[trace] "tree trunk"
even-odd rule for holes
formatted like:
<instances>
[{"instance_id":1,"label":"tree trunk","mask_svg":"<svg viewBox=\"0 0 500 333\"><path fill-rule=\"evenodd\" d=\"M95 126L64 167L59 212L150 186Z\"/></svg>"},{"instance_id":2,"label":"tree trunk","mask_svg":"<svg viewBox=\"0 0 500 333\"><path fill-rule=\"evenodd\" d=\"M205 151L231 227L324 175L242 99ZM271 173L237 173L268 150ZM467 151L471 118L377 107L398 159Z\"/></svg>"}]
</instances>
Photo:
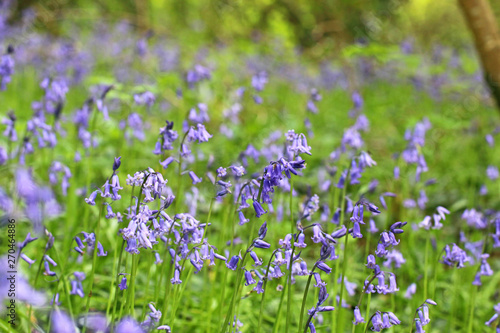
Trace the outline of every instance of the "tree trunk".
<instances>
[{"instance_id":1,"label":"tree trunk","mask_svg":"<svg viewBox=\"0 0 500 333\"><path fill-rule=\"evenodd\" d=\"M465 17L468 25L474 37L477 51L480 57L485 77L485 80L489 87L499 109L500 109L500 34L496 20L488 0L458 0Z\"/></svg>"}]
</instances>

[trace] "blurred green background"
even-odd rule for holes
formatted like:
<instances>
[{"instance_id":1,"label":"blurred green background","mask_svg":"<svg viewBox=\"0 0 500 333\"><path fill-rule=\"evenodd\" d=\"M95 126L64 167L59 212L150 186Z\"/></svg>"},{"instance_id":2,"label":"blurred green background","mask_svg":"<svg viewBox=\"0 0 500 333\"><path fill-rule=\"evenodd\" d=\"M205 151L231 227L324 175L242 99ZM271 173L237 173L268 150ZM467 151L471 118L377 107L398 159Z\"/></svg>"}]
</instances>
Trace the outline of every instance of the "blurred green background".
<instances>
[{"instance_id":1,"label":"blurred green background","mask_svg":"<svg viewBox=\"0 0 500 333\"><path fill-rule=\"evenodd\" d=\"M161 0L98 0L94 1L78 0L25 0L17 2L15 11L10 20L18 20L27 8L33 8L36 14L35 27L59 35L75 24L81 26L92 26L98 21L116 22L124 19L132 23L139 32L146 33L151 31L177 39L194 46L210 43L241 43L272 41L277 37L286 45L292 47L299 46L304 53L313 57L331 56L338 47L362 40L383 43L397 43L409 37L414 38L419 47L428 48L437 43L459 48L470 45L472 40L456 1L412 0L334 0L318 1L296 0L257 0L253 1L233 0L185 0L181 1ZM500 1L489 0L495 12L496 17L500 19Z\"/></svg>"}]
</instances>

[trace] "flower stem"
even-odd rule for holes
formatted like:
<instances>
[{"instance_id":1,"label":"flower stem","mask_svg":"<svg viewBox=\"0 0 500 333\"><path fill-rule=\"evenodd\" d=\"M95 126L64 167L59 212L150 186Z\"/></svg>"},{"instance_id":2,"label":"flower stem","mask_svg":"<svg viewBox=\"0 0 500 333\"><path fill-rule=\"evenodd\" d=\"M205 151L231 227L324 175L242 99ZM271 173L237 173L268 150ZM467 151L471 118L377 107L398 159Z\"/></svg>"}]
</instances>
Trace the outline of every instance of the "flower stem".
<instances>
[{"instance_id":1,"label":"flower stem","mask_svg":"<svg viewBox=\"0 0 500 333\"><path fill-rule=\"evenodd\" d=\"M152 261L152 260L154 256L154 252L153 254L152 252L148 254L147 271L148 269L146 284L144 291L145 295L145 298L148 299L148 294L149 284L151 276L151 267L153 266ZM145 319L146 315L146 303L143 304L142 312L142 316L143 320Z\"/></svg>"},{"instance_id":2,"label":"flower stem","mask_svg":"<svg viewBox=\"0 0 500 333\"><path fill-rule=\"evenodd\" d=\"M116 283L114 299L113 306L111 324L112 326L114 323L116 313L119 289L119 281L120 275L119 277L118 272L120 269L121 265L123 256L123 252L125 244L125 240L123 240L118 260L117 271L115 271L116 279Z\"/></svg>"},{"instance_id":3,"label":"flower stem","mask_svg":"<svg viewBox=\"0 0 500 333\"><path fill-rule=\"evenodd\" d=\"M88 294L87 299L85 311L86 316L84 322L83 333L85 333L89 309L90 309L90 301L92 296L92 292L94 283L94 279L97 262L98 245L100 230L100 224L105 205L103 201L100 209L99 216L97 221L97 225L95 229L95 236L93 256L92 264L92 268L90 278L90 285Z\"/></svg>"},{"instance_id":4,"label":"flower stem","mask_svg":"<svg viewBox=\"0 0 500 333\"><path fill-rule=\"evenodd\" d=\"M261 331L261 327L263 314L263 308L266 291L266 287L268 279L269 270L271 262L275 254L279 249L275 249L277 250L274 250L269 260L266 271L263 283L263 291L260 307L259 317L257 333Z\"/></svg>"},{"instance_id":5,"label":"flower stem","mask_svg":"<svg viewBox=\"0 0 500 333\"><path fill-rule=\"evenodd\" d=\"M127 302L128 304L128 314L133 317L135 316L135 288L137 271L138 261L138 254L132 254L132 267L131 274L130 289Z\"/></svg>"},{"instance_id":6,"label":"flower stem","mask_svg":"<svg viewBox=\"0 0 500 333\"><path fill-rule=\"evenodd\" d=\"M471 284L471 288L470 293L471 297L470 304L470 309L468 327L468 333L472 333L473 329L473 320L474 316L475 302L477 290L477 286Z\"/></svg>"},{"instance_id":7,"label":"flower stem","mask_svg":"<svg viewBox=\"0 0 500 333\"><path fill-rule=\"evenodd\" d=\"M240 289L239 287L241 283L242 275L242 269L248 253L248 251L246 251L241 261L239 266L237 268L237 275L236 279L235 290L232 297L224 323L221 329L220 333L225 333L230 320L233 313L233 309L234 305L238 292Z\"/></svg>"},{"instance_id":8,"label":"flower stem","mask_svg":"<svg viewBox=\"0 0 500 333\"><path fill-rule=\"evenodd\" d=\"M291 322L291 318L292 310L291 312L292 294L292 284L291 280L292 276L292 267L295 248L295 245L292 245L292 252L290 257L290 261L288 264L288 271L287 278L288 288L287 305L286 328L285 332L289 332ZM290 213L291 229L292 239L296 227L293 215L293 178L290 178L290 188L289 205Z\"/></svg>"},{"instance_id":9,"label":"flower stem","mask_svg":"<svg viewBox=\"0 0 500 333\"><path fill-rule=\"evenodd\" d=\"M342 273L341 280L339 295L338 311L336 319L336 325L337 331L340 331L340 322L342 306L343 294L345 274L346 269L347 265L347 257L348 243L349 233L347 232L345 236L343 259ZM342 192L341 212L340 215L340 223L344 224L345 211L345 207L346 190L349 178L350 172L350 168L346 177L344 186ZM347 230L348 228L347 224L346 226ZM337 273L338 271L334 272Z\"/></svg>"},{"instance_id":10,"label":"flower stem","mask_svg":"<svg viewBox=\"0 0 500 333\"><path fill-rule=\"evenodd\" d=\"M303 326L303 321L304 313L307 297L308 292L315 268L317 267L317 262L316 262L311 271L308 279L302 300L302 302L299 320L299 326L298 333L300 333ZM310 321L309 319L308 323Z\"/></svg>"},{"instance_id":11,"label":"flower stem","mask_svg":"<svg viewBox=\"0 0 500 333\"><path fill-rule=\"evenodd\" d=\"M427 234L425 246L424 263L424 299L428 299L428 260L429 252L430 240L431 234L430 236L430 231L428 231Z\"/></svg>"},{"instance_id":12,"label":"flower stem","mask_svg":"<svg viewBox=\"0 0 500 333\"><path fill-rule=\"evenodd\" d=\"M288 286L288 284L285 284L284 289L282 292L278 309L275 322L273 328L273 333L277 333L279 329L280 320L279 320L281 317L281 312L285 294L286 294L286 290L285 290Z\"/></svg>"}]
</instances>

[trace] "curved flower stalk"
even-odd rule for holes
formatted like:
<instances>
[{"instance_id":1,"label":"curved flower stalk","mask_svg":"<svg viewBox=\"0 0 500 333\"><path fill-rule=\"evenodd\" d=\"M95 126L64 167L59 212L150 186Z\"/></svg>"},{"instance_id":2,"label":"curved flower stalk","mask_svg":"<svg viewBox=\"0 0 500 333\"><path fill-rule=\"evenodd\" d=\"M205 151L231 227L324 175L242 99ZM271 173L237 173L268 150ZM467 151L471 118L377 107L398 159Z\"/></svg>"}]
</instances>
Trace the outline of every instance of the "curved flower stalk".
<instances>
[{"instance_id":1,"label":"curved flower stalk","mask_svg":"<svg viewBox=\"0 0 500 333\"><path fill-rule=\"evenodd\" d=\"M266 243L264 239L267 233L267 222L265 222L260 228L258 232L258 237L254 239L250 245L241 259L241 261L239 256L234 256L226 266L230 269L237 270L236 287L231 300L225 320L221 328L221 333L225 332L229 323L230 319L233 315L233 308L235 304L236 298L240 295L242 275L247 271L244 268L246 259L248 254L251 253L254 248L259 248L266 249L270 247L270 244Z\"/></svg>"},{"instance_id":2,"label":"curved flower stalk","mask_svg":"<svg viewBox=\"0 0 500 333\"><path fill-rule=\"evenodd\" d=\"M422 328L430 322L428 305L437 305L437 303L430 299L427 299L417 308L413 317L412 323L410 329L410 333L412 333L413 329L413 325L415 322L416 328L416 332L419 333L425 333L424 329ZM417 317L418 314L418 319Z\"/></svg>"},{"instance_id":3,"label":"curved flower stalk","mask_svg":"<svg viewBox=\"0 0 500 333\"><path fill-rule=\"evenodd\" d=\"M370 318L365 329L366 333L371 322L372 325L371 330L379 333L382 329L386 329L391 327L394 325L398 325L402 322L396 317L394 313L390 312L386 312L376 311Z\"/></svg>"}]
</instances>

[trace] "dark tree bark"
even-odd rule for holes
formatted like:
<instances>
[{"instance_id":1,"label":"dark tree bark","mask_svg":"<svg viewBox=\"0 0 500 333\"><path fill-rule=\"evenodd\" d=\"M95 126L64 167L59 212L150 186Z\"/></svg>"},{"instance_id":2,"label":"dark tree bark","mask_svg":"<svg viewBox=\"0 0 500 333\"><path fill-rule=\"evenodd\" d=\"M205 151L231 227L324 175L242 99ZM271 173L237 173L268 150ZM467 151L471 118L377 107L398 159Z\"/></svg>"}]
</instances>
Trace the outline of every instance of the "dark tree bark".
<instances>
[{"instance_id":1,"label":"dark tree bark","mask_svg":"<svg viewBox=\"0 0 500 333\"><path fill-rule=\"evenodd\" d=\"M468 25L474 37L477 51L480 57L485 77L485 80L489 87L499 109L500 109L500 34L496 20L488 0L458 0L465 17Z\"/></svg>"}]
</instances>

